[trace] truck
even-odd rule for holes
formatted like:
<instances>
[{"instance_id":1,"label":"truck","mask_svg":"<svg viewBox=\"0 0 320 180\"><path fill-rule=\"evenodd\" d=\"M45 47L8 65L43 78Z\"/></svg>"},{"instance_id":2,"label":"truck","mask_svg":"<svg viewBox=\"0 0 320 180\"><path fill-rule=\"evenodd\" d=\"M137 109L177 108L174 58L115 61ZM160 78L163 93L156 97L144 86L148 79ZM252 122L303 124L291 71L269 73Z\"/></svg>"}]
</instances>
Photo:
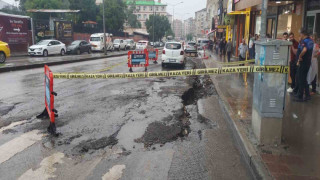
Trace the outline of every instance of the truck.
<instances>
[{"instance_id":1,"label":"truck","mask_svg":"<svg viewBox=\"0 0 320 180\"><path fill-rule=\"evenodd\" d=\"M92 51L104 51L104 34L102 33L95 33L90 36L89 44L90 43L92 47ZM114 49L112 38L113 35L108 33L105 34L106 38L106 50L109 51L113 51Z\"/></svg>"}]
</instances>

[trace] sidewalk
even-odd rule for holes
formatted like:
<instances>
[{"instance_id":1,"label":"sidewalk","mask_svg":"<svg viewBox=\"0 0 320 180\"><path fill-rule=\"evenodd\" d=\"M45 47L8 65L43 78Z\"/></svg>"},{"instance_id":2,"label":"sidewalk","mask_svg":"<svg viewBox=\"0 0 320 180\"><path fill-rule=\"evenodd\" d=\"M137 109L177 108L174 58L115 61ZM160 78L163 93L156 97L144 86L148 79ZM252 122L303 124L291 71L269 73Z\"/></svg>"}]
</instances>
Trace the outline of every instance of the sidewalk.
<instances>
[{"instance_id":1,"label":"sidewalk","mask_svg":"<svg viewBox=\"0 0 320 180\"><path fill-rule=\"evenodd\" d=\"M244 78L242 74L227 74L225 75L219 75L211 76L217 90L229 117L230 123L238 137L239 143L242 148L246 160L253 170L260 175L258 178L269 179L320 179L320 113L318 112L320 108L320 96L316 95L312 96L312 101L300 103L292 101L292 99L287 93L286 102L286 106L283 121L283 133L282 137L283 141L281 145L277 147L269 146L259 146L252 131L251 125L253 78L253 74L248 74L247 83L244 82ZM216 55L211 53L209 60L203 60L207 67L220 67L218 62L223 60ZM238 61L233 58L232 61Z\"/></svg>"},{"instance_id":2,"label":"sidewalk","mask_svg":"<svg viewBox=\"0 0 320 180\"><path fill-rule=\"evenodd\" d=\"M121 56L127 55L127 51L123 51L121 52L108 52L108 55L104 55L103 53L94 53L90 54L74 55L68 55L62 56L58 55L46 57L32 57L28 56L12 57L8 58L4 64L0 64L0 73L3 72L13 71L18 70L28 69L42 67L46 64L51 66L54 65L58 65L63 64L80 62L84 61L93 60L104 58L116 57Z\"/></svg>"}]
</instances>

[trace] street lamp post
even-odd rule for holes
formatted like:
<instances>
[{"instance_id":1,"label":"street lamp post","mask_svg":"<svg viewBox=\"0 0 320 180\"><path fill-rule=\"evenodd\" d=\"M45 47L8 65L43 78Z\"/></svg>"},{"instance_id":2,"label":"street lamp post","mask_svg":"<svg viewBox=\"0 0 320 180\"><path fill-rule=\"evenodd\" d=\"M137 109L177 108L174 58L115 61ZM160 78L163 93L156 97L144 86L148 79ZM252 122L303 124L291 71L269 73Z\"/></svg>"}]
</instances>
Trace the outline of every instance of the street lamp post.
<instances>
[{"instance_id":1,"label":"street lamp post","mask_svg":"<svg viewBox=\"0 0 320 180\"><path fill-rule=\"evenodd\" d=\"M154 23L155 15L155 1L153 1L153 27L152 25L153 29L153 48L155 45L155 33L154 35L155 31Z\"/></svg>"},{"instance_id":2,"label":"street lamp post","mask_svg":"<svg viewBox=\"0 0 320 180\"><path fill-rule=\"evenodd\" d=\"M261 31L260 29L261 40L265 40L266 38L267 20L267 14L268 0L262 0L262 5L261 20Z\"/></svg>"},{"instance_id":3,"label":"street lamp post","mask_svg":"<svg viewBox=\"0 0 320 180\"><path fill-rule=\"evenodd\" d=\"M105 21L105 7L104 0L103 1L103 24L104 38L104 54L107 55L106 42L106 36Z\"/></svg>"}]
</instances>

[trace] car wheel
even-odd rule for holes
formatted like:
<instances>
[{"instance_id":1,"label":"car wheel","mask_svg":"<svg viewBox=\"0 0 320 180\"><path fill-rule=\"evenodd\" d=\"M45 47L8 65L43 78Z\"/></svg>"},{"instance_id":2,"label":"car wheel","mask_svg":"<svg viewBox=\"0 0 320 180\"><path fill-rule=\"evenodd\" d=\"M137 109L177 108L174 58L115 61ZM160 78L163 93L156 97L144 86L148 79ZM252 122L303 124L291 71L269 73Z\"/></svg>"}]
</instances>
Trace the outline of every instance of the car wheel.
<instances>
[{"instance_id":1,"label":"car wheel","mask_svg":"<svg viewBox=\"0 0 320 180\"><path fill-rule=\"evenodd\" d=\"M76 53L78 54L76 55L80 55L81 53L80 49L77 49Z\"/></svg>"},{"instance_id":2,"label":"car wheel","mask_svg":"<svg viewBox=\"0 0 320 180\"><path fill-rule=\"evenodd\" d=\"M2 52L0 52L0 63L4 63L6 61L6 57L4 53Z\"/></svg>"},{"instance_id":3,"label":"car wheel","mask_svg":"<svg viewBox=\"0 0 320 180\"><path fill-rule=\"evenodd\" d=\"M46 50L43 51L43 56L46 57L48 56L48 51Z\"/></svg>"},{"instance_id":4,"label":"car wheel","mask_svg":"<svg viewBox=\"0 0 320 180\"><path fill-rule=\"evenodd\" d=\"M91 48L88 49L88 54L91 54L92 52Z\"/></svg>"},{"instance_id":5,"label":"car wheel","mask_svg":"<svg viewBox=\"0 0 320 180\"><path fill-rule=\"evenodd\" d=\"M60 56L64 56L65 55L65 51L66 50L62 49L60 54L62 55Z\"/></svg>"}]
</instances>

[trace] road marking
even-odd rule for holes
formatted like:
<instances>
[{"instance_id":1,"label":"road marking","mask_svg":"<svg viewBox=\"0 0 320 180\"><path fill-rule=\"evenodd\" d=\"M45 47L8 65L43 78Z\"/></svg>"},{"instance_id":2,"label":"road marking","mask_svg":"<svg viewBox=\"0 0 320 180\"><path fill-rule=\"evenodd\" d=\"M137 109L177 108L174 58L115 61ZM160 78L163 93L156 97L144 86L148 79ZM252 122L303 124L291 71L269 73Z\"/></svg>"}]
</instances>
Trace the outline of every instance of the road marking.
<instances>
[{"instance_id":1,"label":"road marking","mask_svg":"<svg viewBox=\"0 0 320 180\"><path fill-rule=\"evenodd\" d=\"M64 158L64 154L60 152L56 153L51 155L52 156L47 157L41 161L40 166L37 170L30 169L24 173L24 174L19 177L19 180L35 180L39 179L40 180L52 178L56 177L54 174L57 169L53 166L57 163L63 163L62 157L63 158Z\"/></svg>"},{"instance_id":2,"label":"road marking","mask_svg":"<svg viewBox=\"0 0 320 180\"><path fill-rule=\"evenodd\" d=\"M10 129L16 126L24 123L28 121L27 120L23 120L23 121L14 122L7 126L0 128L0 133L1 133L6 130Z\"/></svg>"},{"instance_id":3,"label":"road marking","mask_svg":"<svg viewBox=\"0 0 320 180\"><path fill-rule=\"evenodd\" d=\"M125 169L125 165L116 165L112 167L102 178L102 180L117 180L121 178L123 172L121 172Z\"/></svg>"},{"instance_id":4,"label":"road marking","mask_svg":"<svg viewBox=\"0 0 320 180\"><path fill-rule=\"evenodd\" d=\"M42 138L43 134L39 134L39 130L35 130L26 133L0 146L0 155L1 153L0 160L0 164L8 160L14 156L18 153L22 152L22 151L31 146Z\"/></svg>"}]
</instances>

